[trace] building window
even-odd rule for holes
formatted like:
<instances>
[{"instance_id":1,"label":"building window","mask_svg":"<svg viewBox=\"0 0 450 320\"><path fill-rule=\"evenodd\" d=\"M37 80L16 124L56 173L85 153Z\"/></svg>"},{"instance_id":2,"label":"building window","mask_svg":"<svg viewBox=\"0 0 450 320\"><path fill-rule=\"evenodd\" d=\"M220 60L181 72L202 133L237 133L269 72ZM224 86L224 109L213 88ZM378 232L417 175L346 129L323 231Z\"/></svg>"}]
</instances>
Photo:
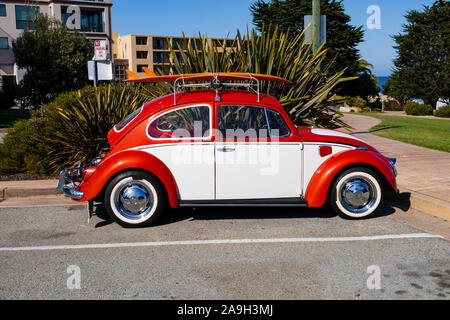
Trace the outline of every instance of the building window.
<instances>
[{"instance_id":1,"label":"building window","mask_svg":"<svg viewBox=\"0 0 450 320\"><path fill-rule=\"evenodd\" d=\"M80 15L80 31L85 32L104 32L104 23L103 10L99 10L94 8L81 8ZM69 7L65 6L61 8L62 24L65 25L67 24L67 20L72 17L73 12L67 12Z\"/></svg>"},{"instance_id":2,"label":"building window","mask_svg":"<svg viewBox=\"0 0 450 320\"><path fill-rule=\"evenodd\" d=\"M127 78L126 69L128 69L128 65L124 64L121 64L115 63L114 68L115 66L115 76L117 80L124 80Z\"/></svg>"},{"instance_id":3,"label":"building window","mask_svg":"<svg viewBox=\"0 0 450 320\"><path fill-rule=\"evenodd\" d=\"M138 73L142 73L145 72L143 68L145 67L148 68L148 65L137 65L137 71Z\"/></svg>"},{"instance_id":4,"label":"building window","mask_svg":"<svg viewBox=\"0 0 450 320\"><path fill-rule=\"evenodd\" d=\"M154 54L153 52L153 63L164 63L164 53L159 52L155 52Z\"/></svg>"},{"instance_id":5,"label":"building window","mask_svg":"<svg viewBox=\"0 0 450 320\"><path fill-rule=\"evenodd\" d=\"M0 49L8 49L8 38L4 37L0 37Z\"/></svg>"},{"instance_id":6,"label":"building window","mask_svg":"<svg viewBox=\"0 0 450 320\"><path fill-rule=\"evenodd\" d=\"M172 46L174 50L182 50L184 47L184 43L183 39L174 39L172 42Z\"/></svg>"},{"instance_id":7,"label":"building window","mask_svg":"<svg viewBox=\"0 0 450 320\"><path fill-rule=\"evenodd\" d=\"M137 51L136 55L137 57L137 59L147 59L148 57L148 51Z\"/></svg>"},{"instance_id":8,"label":"building window","mask_svg":"<svg viewBox=\"0 0 450 320\"><path fill-rule=\"evenodd\" d=\"M165 48L164 43L164 39L154 39L153 42L153 49L158 50L164 50Z\"/></svg>"},{"instance_id":9,"label":"building window","mask_svg":"<svg viewBox=\"0 0 450 320\"><path fill-rule=\"evenodd\" d=\"M147 37L137 37L136 40L136 45L147 45Z\"/></svg>"},{"instance_id":10,"label":"building window","mask_svg":"<svg viewBox=\"0 0 450 320\"><path fill-rule=\"evenodd\" d=\"M17 5L15 6L16 20L16 29L34 29L34 21L36 17L40 12L40 8L36 6L28 6Z\"/></svg>"},{"instance_id":11,"label":"building window","mask_svg":"<svg viewBox=\"0 0 450 320\"><path fill-rule=\"evenodd\" d=\"M6 15L6 5L4 4L0 4L0 18L1 16L6 17L7 13Z\"/></svg>"},{"instance_id":12,"label":"building window","mask_svg":"<svg viewBox=\"0 0 450 320\"><path fill-rule=\"evenodd\" d=\"M176 52L176 57L178 62L181 64L183 63L183 58L181 52Z\"/></svg>"}]
</instances>

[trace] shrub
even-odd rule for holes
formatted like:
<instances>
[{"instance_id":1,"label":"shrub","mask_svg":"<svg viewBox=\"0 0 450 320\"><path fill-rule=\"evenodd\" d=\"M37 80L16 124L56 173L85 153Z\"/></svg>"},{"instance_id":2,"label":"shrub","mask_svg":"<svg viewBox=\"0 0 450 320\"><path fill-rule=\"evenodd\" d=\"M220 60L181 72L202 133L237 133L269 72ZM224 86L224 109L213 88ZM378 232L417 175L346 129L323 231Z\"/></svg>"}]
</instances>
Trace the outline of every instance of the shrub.
<instances>
[{"instance_id":1,"label":"shrub","mask_svg":"<svg viewBox=\"0 0 450 320\"><path fill-rule=\"evenodd\" d=\"M359 97L354 97L346 96L345 99L346 104L352 107L357 107L362 108L366 106L366 102L363 98Z\"/></svg>"},{"instance_id":2,"label":"shrub","mask_svg":"<svg viewBox=\"0 0 450 320\"><path fill-rule=\"evenodd\" d=\"M433 108L429 105L419 103L414 101L409 101L405 106L404 111L405 109L406 114L411 115L418 116L429 115L433 115Z\"/></svg>"},{"instance_id":3,"label":"shrub","mask_svg":"<svg viewBox=\"0 0 450 320\"><path fill-rule=\"evenodd\" d=\"M435 112L435 116L437 117L450 118L450 105L447 105L442 107Z\"/></svg>"},{"instance_id":4,"label":"shrub","mask_svg":"<svg viewBox=\"0 0 450 320\"><path fill-rule=\"evenodd\" d=\"M48 140L48 144L51 148L50 154L52 167L57 168L71 166L80 161L85 164L90 162L94 158L101 154L103 148L108 147L107 134L114 126L131 113L140 107L148 100L143 94L140 86L105 85L95 88L90 86L78 91L71 92L61 95L53 102L43 108L44 115L49 119L50 129L54 134Z\"/></svg>"},{"instance_id":5,"label":"shrub","mask_svg":"<svg viewBox=\"0 0 450 320\"><path fill-rule=\"evenodd\" d=\"M371 112L371 108L369 107L365 107L361 109L365 112Z\"/></svg>"},{"instance_id":6,"label":"shrub","mask_svg":"<svg viewBox=\"0 0 450 320\"><path fill-rule=\"evenodd\" d=\"M0 174L10 174L29 171L34 173L47 174L57 173L62 167L70 167L80 161L87 163L100 154L102 149L108 146L106 135L110 129L133 111L139 108L148 99L140 86L105 85L97 88L87 87L81 90L61 94L51 103L34 112L30 120L22 120L15 123L14 127L6 136L3 144L0 144Z\"/></svg>"},{"instance_id":7,"label":"shrub","mask_svg":"<svg viewBox=\"0 0 450 320\"><path fill-rule=\"evenodd\" d=\"M385 101L385 111L403 111L403 107L395 100Z\"/></svg>"},{"instance_id":8,"label":"shrub","mask_svg":"<svg viewBox=\"0 0 450 320\"><path fill-rule=\"evenodd\" d=\"M379 108L374 108L373 111L376 112L380 112L383 111Z\"/></svg>"},{"instance_id":9,"label":"shrub","mask_svg":"<svg viewBox=\"0 0 450 320\"><path fill-rule=\"evenodd\" d=\"M5 175L26 172L31 172L41 174L47 174L51 172L49 164L49 160L47 154L51 151L46 142L44 137L49 135L48 126L48 120L42 117L42 114L34 113L31 119L27 120L20 120L15 123L13 128L9 130L3 141L0 145L0 174Z\"/></svg>"},{"instance_id":10,"label":"shrub","mask_svg":"<svg viewBox=\"0 0 450 320\"><path fill-rule=\"evenodd\" d=\"M373 109L377 108L381 110L382 106L382 103L380 99L376 99L376 100L372 102L368 102L367 105L368 106L373 110Z\"/></svg>"}]
</instances>

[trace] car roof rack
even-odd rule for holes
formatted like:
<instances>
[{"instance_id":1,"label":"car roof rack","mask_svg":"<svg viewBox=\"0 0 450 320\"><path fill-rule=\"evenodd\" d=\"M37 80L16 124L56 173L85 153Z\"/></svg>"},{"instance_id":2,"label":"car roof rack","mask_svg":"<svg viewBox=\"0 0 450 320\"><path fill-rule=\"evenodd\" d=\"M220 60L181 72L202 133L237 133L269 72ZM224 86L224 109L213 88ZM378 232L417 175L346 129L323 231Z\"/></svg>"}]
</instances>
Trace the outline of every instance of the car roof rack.
<instances>
[{"instance_id":1,"label":"car roof rack","mask_svg":"<svg viewBox=\"0 0 450 320\"><path fill-rule=\"evenodd\" d=\"M189 88L201 87L216 90L216 101L220 101L219 91L225 88L234 87L245 87L253 91L257 94L258 104L260 101L260 80L288 83L288 84L292 84L292 82L286 79L274 76L268 75L248 73L204 73L190 74L168 75L159 76L149 69L145 67L142 67L146 74L144 78L139 78L136 74L129 70L126 71L130 78L123 82L173 82L174 88L174 104L176 104L176 95L184 89ZM234 82L224 82L226 81L236 81ZM195 83L187 83L189 82L197 82Z\"/></svg>"}]
</instances>

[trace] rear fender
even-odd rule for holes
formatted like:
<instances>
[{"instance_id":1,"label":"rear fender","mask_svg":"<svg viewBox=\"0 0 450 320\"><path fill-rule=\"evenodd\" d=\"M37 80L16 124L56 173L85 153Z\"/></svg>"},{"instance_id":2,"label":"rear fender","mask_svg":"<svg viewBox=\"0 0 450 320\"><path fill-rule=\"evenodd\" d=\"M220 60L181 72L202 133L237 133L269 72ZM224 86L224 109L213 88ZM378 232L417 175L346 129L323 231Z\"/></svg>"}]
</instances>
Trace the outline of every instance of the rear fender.
<instances>
[{"instance_id":1,"label":"rear fender","mask_svg":"<svg viewBox=\"0 0 450 320\"><path fill-rule=\"evenodd\" d=\"M396 191L397 188L394 170L389 162L384 156L377 152L364 150L348 150L350 151L341 152L334 155L325 161L317 170L311 179L306 190L305 199L310 207L320 207L325 204L331 184L336 176L343 170L348 167L357 165L373 167L377 169L381 173L392 188Z\"/></svg>"},{"instance_id":2,"label":"rear fender","mask_svg":"<svg viewBox=\"0 0 450 320\"><path fill-rule=\"evenodd\" d=\"M90 176L88 180L83 182L80 187L82 192L84 193L84 197L79 201L88 201L94 199L103 189L108 181L115 175L123 171L136 170L143 170L149 172L157 177L162 183L166 189L171 207L176 208L179 206L179 194L175 179L170 171L164 163L154 156L146 152L137 150L126 150L113 155L100 164L96 171Z\"/></svg>"}]
</instances>

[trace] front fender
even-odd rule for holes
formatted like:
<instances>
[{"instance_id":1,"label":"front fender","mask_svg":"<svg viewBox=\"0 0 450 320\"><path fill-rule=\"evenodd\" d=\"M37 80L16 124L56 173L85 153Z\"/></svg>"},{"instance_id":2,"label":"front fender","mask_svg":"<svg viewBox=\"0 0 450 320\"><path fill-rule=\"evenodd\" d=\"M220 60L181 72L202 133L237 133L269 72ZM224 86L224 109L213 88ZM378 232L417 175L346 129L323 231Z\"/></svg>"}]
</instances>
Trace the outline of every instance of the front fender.
<instances>
[{"instance_id":1,"label":"front fender","mask_svg":"<svg viewBox=\"0 0 450 320\"><path fill-rule=\"evenodd\" d=\"M310 207L320 207L324 205L328 194L328 191L333 180L342 170L349 166L362 165L368 165L375 168L383 175L394 190L397 190L395 174L394 170L389 162L384 156L377 152L364 150L350 150L335 154L324 162L316 171L308 185L305 195L305 199Z\"/></svg>"},{"instance_id":2,"label":"front fender","mask_svg":"<svg viewBox=\"0 0 450 320\"><path fill-rule=\"evenodd\" d=\"M109 179L118 173L125 170L141 169L149 172L155 175L162 183L166 189L171 207L176 208L179 206L179 194L175 179L170 171L164 163L154 156L146 152L137 150L125 150L113 155L102 162L94 173L85 181L80 186L81 190L84 194L84 197L79 201L88 201L94 199L102 190Z\"/></svg>"}]
</instances>

